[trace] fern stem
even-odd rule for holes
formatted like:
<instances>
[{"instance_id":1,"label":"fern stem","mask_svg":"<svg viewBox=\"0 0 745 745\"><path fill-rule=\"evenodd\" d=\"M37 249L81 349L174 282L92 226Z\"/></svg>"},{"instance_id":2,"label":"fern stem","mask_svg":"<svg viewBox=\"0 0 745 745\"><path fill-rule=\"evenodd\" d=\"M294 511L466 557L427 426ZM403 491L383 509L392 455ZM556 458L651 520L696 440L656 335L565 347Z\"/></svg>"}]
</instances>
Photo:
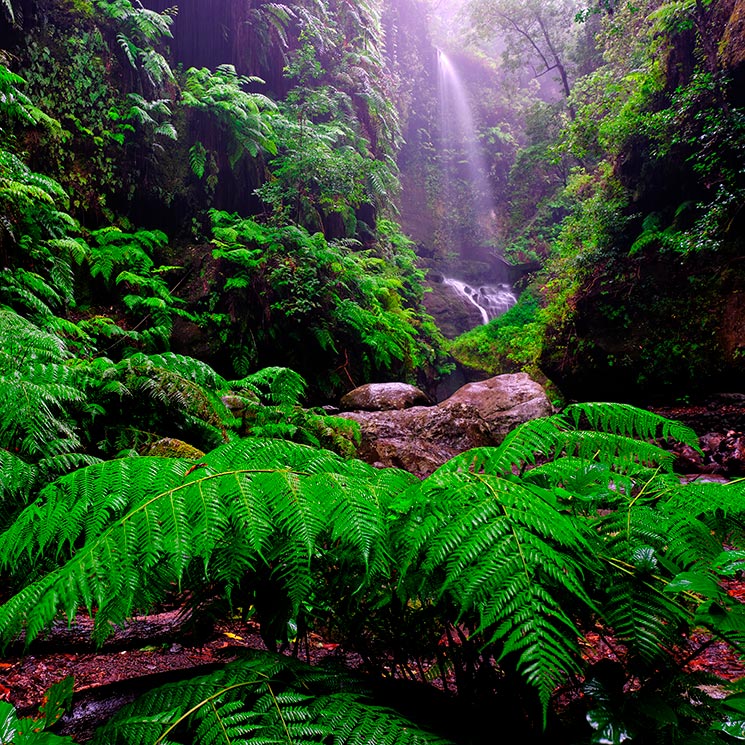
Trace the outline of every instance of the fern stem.
<instances>
[{"instance_id":1,"label":"fern stem","mask_svg":"<svg viewBox=\"0 0 745 745\"><path fill-rule=\"evenodd\" d=\"M220 717L213 701L211 701L210 705L218 722L226 743L230 745L231 741L226 729L223 724L222 718Z\"/></svg>"},{"instance_id":2,"label":"fern stem","mask_svg":"<svg viewBox=\"0 0 745 745\"><path fill-rule=\"evenodd\" d=\"M510 529L523 567L526 580L530 582L531 578L527 563L523 551L521 543L514 528L514 521L510 519ZM486 486L488 490L492 495L498 504L506 519L509 519L509 514L503 502L499 498L496 491L491 484L489 480L485 479L479 474L475 474Z\"/></svg>"},{"instance_id":3,"label":"fern stem","mask_svg":"<svg viewBox=\"0 0 745 745\"><path fill-rule=\"evenodd\" d=\"M265 680L255 680L238 683L223 688L212 695L196 704L183 714L174 722L154 741L153 745L160 745L169 734L182 722L205 705L210 704L217 698L232 690L244 687L261 684L270 679L270 677L255 670L255 674Z\"/></svg>"},{"instance_id":4,"label":"fern stem","mask_svg":"<svg viewBox=\"0 0 745 745\"><path fill-rule=\"evenodd\" d=\"M658 466L652 475L642 487L638 494L629 502L627 513L627 538L630 538L631 534L631 511L636 502L644 495L645 491L654 480L661 470L661 466Z\"/></svg>"},{"instance_id":5,"label":"fern stem","mask_svg":"<svg viewBox=\"0 0 745 745\"><path fill-rule=\"evenodd\" d=\"M267 687L272 698L272 700L276 709L289 744L292 745L292 737L290 732L278 701L274 693L272 686L268 685Z\"/></svg>"}]
</instances>

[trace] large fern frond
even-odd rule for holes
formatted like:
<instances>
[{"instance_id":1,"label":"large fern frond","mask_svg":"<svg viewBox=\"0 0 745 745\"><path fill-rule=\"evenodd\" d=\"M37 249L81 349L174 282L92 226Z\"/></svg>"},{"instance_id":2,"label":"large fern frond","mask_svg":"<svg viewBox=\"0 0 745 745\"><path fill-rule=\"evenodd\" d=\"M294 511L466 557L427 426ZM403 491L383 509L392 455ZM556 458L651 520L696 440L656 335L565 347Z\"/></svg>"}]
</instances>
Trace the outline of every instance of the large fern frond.
<instances>
[{"instance_id":1,"label":"large fern frond","mask_svg":"<svg viewBox=\"0 0 745 745\"><path fill-rule=\"evenodd\" d=\"M390 709L375 705L368 699L355 680L345 675L323 671L284 657L260 653L231 663L213 673L166 686L152 691L121 710L94 738L93 745L138 745L146 743L180 743L192 745L211 745L218 742L227 745L267 745L279 743L302 745L329 743L336 745L445 745L445 741L419 728Z\"/></svg>"},{"instance_id":2,"label":"large fern frond","mask_svg":"<svg viewBox=\"0 0 745 745\"><path fill-rule=\"evenodd\" d=\"M580 469L585 475L581 480L573 479L573 487L597 492L604 484L618 492L627 492L635 485L671 472L674 461L673 453L656 441L670 438L698 448L697 437L690 428L655 414L623 404L588 403L571 405L561 414L529 421L512 430L497 448L477 448L455 457L442 467L450 471L467 470L507 475L517 471L526 473L538 463L542 464L533 475L525 475L530 480L567 489L571 468Z\"/></svg>"},{"instance_id":3,"label":"large fern frond","mask_svg":"<svg viewBox=\"0 0 745 745\"><path fill-rule=\"evenodd\" d=\"M556 499L549 491L493 475L441 469L424 481L417 505L407 521L408 534L399 538L408 542L408 570L421 573L424 590L431 588L439 595L449 593L463 617L474 617L487 642L501 645L501 657L516 653L520 670L537 689L544 706L565 672L579 670L578 629L566 609L568 605L592 606L583 584L585 574L595 563L590 545L577 524L557 509Z\"/></svg>"},{"instance_id":4,"label":"large fern frond","mask_svg":"<svg viewBox=\"0 0 745 745\"><path fill-rule=\"evenodd\" d=\"M331 453L281 441L233 442L207 455L197 467L190 461L151 458L119 461L81 469L57 481L20 515L15 525L0 538L4 562L22 553L41 558L45 545L59 544L61 566L27 586L0 609L0 634L7 642L25 626L29 642L61 611L71 618L80 605L95 613L95 632L100 640L110 632L110 623L123 623L136 607L146 607L183 581L188 569L191 582L218 582L229 592L238 579L261 565L275 576L278 592L285 593L294 614L312 592L312 563L323 556L323 539L333 535L347 548L351 560L362 566L382 566L386 556L384 526L377 511L369 507L379 498L376 470L359 463L349 464Z\"/></svg>"}]
</instances>

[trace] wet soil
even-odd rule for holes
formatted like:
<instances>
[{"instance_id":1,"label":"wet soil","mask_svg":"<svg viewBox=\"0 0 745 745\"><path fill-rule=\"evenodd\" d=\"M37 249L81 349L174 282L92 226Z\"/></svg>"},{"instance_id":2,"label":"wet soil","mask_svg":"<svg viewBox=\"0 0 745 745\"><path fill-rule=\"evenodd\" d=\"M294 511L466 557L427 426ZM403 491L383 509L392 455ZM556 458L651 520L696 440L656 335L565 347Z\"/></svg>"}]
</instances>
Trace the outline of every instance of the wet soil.
<instances>
[{"instance_id":1,"label":"wet soil","mask_svg":"<svg viewBox=\"0 0 745 745\"><path fill-rule=\"evenodd\" d=\"M16 654L0 658L0 699L14 704L20 716L35 716L48 688L68 676L74 676L74 694L72 710L63 717L58 733L72 736L78 744L90 739L95 729L121 707L149 689L185 677L203 674L237 657L246 649L266 650L255 623L238 620L222 621L209 630L203 629L196 640L178 609L165 612L133 619L127 627L119 630L102 648L96 649L90 642L91 621L81 615L72 626L58 625L25 654L16 648ZM315 663L330 656L342 656L338 644L327 643L314 633L308 636L308 649L302 649L301 657ZM349 661L353 667L361 662L353 656Z\"/></svg>"}]
</instances>

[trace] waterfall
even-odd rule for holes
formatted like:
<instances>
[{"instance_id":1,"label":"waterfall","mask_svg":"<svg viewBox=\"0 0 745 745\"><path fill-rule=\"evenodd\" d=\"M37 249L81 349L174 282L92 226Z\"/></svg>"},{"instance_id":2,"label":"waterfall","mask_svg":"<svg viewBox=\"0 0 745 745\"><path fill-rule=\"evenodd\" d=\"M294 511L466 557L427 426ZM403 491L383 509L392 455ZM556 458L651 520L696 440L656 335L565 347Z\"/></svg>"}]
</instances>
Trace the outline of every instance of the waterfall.
<instances>
[{"instance_id":1,"label":"waterfall","mask_svg":"<svg viewBox=\"0 0 745 745\"><path fill-rule=\"evenodd\" d=\"M453 220L445 231L449 239L456 243L463 233L476 236L471 245L456 244L451 246L462 257L479 245L488 245L494 236L495 209L489 181L487 164L480 145L467 90L452 62L444 52L438 50L438 74L440 109L443 214ZM445 276L442 281L464 300L478 309L484 324L505 312L517 302L509 284L499 284L499 279L491 275L492 284L473 286L460 279ZM456 230L447 230L452 225Z\"/></svg>"},{"instance_id":2,"label":"waterfall","mask_svg":"<svg viewBox=\"0 0 745 745\"><path fill-rule=\"evenodd\" d=\"M484 324L502 314L515 304L517 300L508 284L488 285L473 287L463 281L448 277L443 277L443 284L450 286L463 299L477 307L481 314Z\"/></svg>"},{"instance_id":3,"label":"waterfall","mask_svg":"<svg viewBox=\"0 0 745 745\"><path fill-rule=\"evenodd\" d=\"M494 215L494 207L485 159L478 141L477 132L466 88L452 62L444 52L438 50L438 75L440 106L441 150L443 161L443 198L445 204L465 214L472 213L475 221L482 230L488 230L487 225ZM466 184L466 193L461 193L455 187L456 176Z\"/></svg>"}]
</instances>

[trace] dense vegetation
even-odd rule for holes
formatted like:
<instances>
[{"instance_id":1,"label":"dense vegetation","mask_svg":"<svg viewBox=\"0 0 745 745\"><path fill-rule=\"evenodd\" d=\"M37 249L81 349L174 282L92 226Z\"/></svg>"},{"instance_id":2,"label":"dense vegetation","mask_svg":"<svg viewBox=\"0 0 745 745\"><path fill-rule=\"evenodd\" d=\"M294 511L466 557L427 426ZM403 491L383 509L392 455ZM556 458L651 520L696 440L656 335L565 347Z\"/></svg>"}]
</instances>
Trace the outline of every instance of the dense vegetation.
<instances>
[{"instance_id":1,"label":"dense vegetation","mask_svg":"<svg viewBox=\"0 0 745 745\"><path fill-rule=\"evenodd\" d=\"M500 446L462 453L423 481L397 469L376 469L355 459L356 426L312 407L363 381L405 379L427 385L449 368L444 340L423 307L424 271L415 250L442 259L457 238L478 258L499 239L516 261L542 263L512 311L454 343L454 357L493 372L523 369L553 378L567 394L612 390L616 399L662 392L674 396L738 379L744 342L736 322L742 277L743 120L740 3L733 0L543 1L473 0L459 17L475 48L470 85L503 54L498 88L480 79L477 118L498 206L495 232L485 236L463 204L434 202L446 167L462 180L462 153L438 150L432 84L434 52L420 1L334 0L194 4L177 9L155 0L0 0L0 645L32 644L60 617L93 616L95 641L102 642L134 613L175 602L200 620L239 615L258 623L267 650L142 696L97 731L98 743L330 743L492 741L497 726L528 742L729 742L745 733L745 690L697 672L693 664L715 641L745 655L745 616L723 581L743 572L743 484L680 483L669 448L674 442L697 448L692 430L629 405L581 403L513 430ZM0 741L18 744L66 742L54 730L72 692L71 680L51 688L38 716L26 717L0 701ZM312 668L281 654L297 649L314 630L361 656L357 671ZM381 706L375 693L381 678L443 688L427 711ZM411 214L400 179L439 220L430 246L414 245L397 220ZM589 649L598 638L612 651L601 660ZM545 80L542 88L528 81L529 68ZM430 715L453 711L449 725Z\"/></svg>"},{"instance_id":2,"label":"dense vegetation","mask_svg":"<svg viewBox=\"0 0 745 745\"><path fill-rule=\"evenodd\" d=\"M504 203L503 236L509 250L521 259L540 258L545 266L516 314L459 340L454 354L465 361L494 371L521 364L543 372L571 396L588 395L647 401L654 396L685 398L736 387L742 375L739 296L743 281L741 267L745 140L743 126L741 4L734 2L609 2L592 5L574 19L578 5L570 2L512 3L507 0L481 0L472 5L479 35L492 37L501 27L507 35L506 55L540 72L559 73L561 97L536 101L511 169L508 199ZM544 39L541 23L551 32Z\"/></svg>"}]
</instances>

